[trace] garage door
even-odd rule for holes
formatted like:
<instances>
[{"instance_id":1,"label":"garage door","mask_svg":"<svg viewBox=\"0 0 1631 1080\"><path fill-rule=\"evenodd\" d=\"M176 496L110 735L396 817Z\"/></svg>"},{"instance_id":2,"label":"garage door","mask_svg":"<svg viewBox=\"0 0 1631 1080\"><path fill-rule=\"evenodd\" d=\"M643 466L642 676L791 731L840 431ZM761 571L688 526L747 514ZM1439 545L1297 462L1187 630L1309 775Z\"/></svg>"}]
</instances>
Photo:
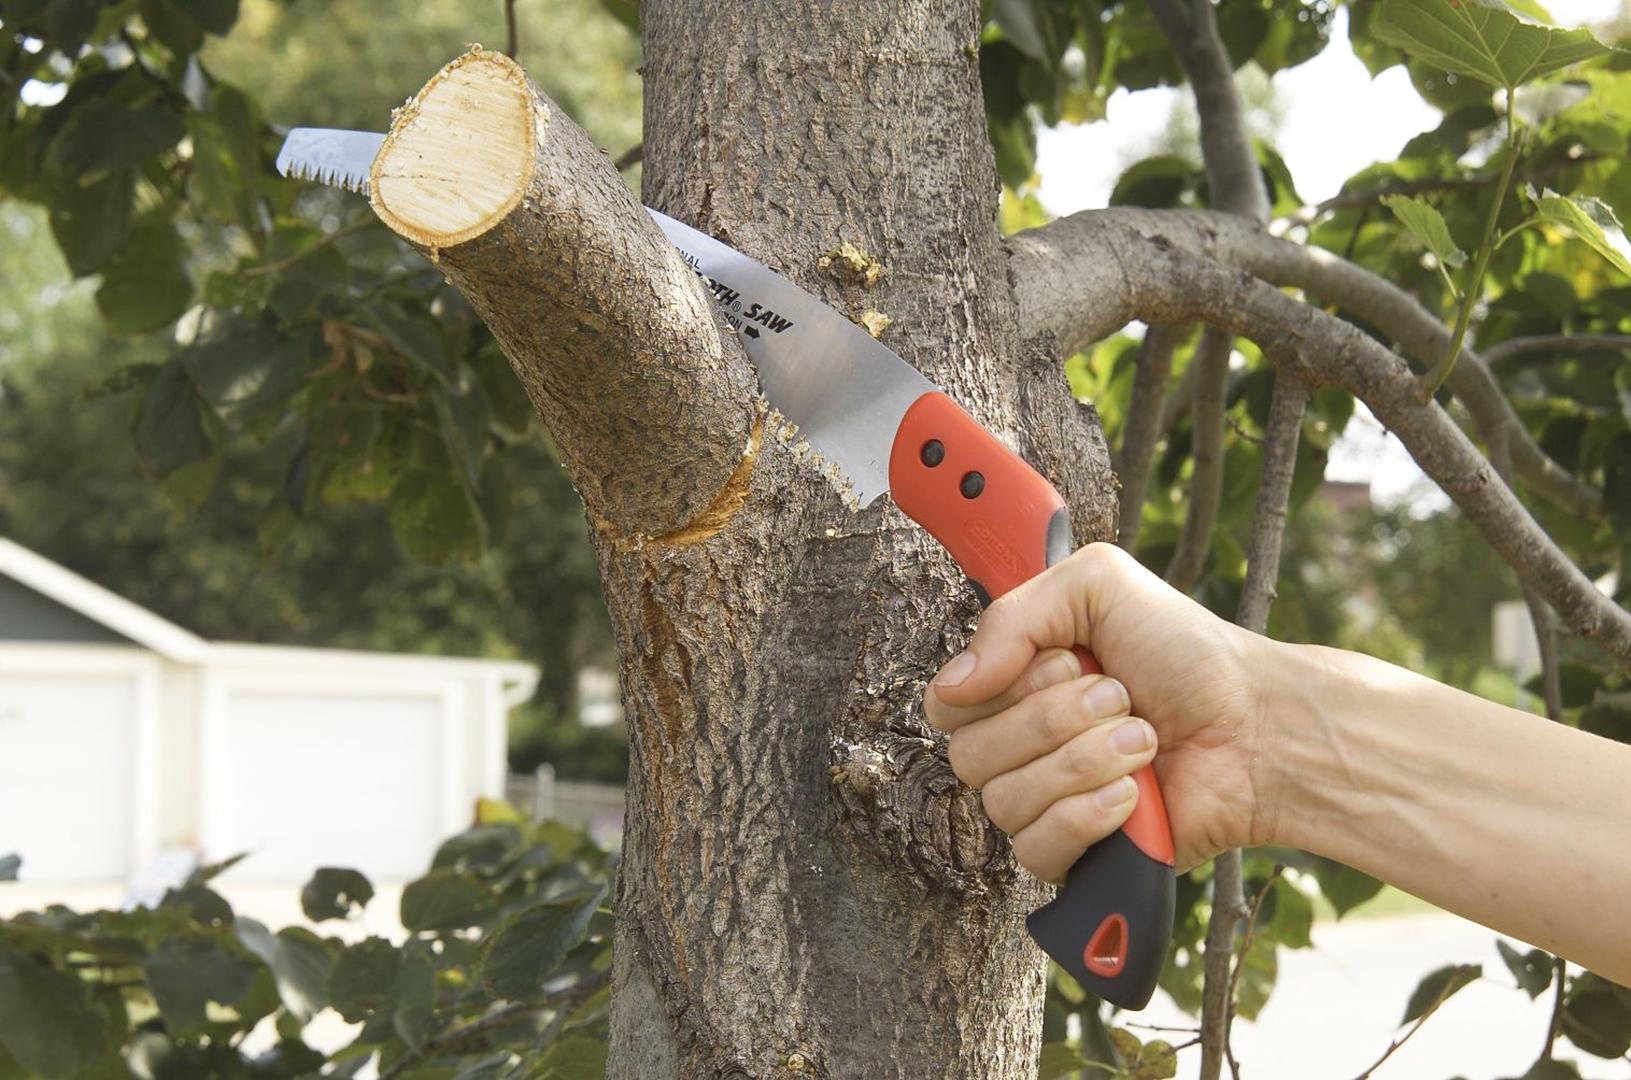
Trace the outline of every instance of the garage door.
<instances>
[{"instance_id":1,"label":"garage door","mask_svg":"<svg viewBox=\"0 0 1631 1080\"><path fill-rule=\"evenodd\" d=\"M258 688L227 691L217 728L222 774L208 778L215 788L204 809L212 858L244 851L252 854L231 873L239 880L303 880L319 866L353 867L382 880L416 877L426 869L442 834L442 700L437 696L294 693Z\"/></svg>"},{"instance_id":2,"label":"garage door","mask_svg":"<svg viewBox=\"0 0 1631 1080\"><path fill-rule=\"evenodd\" d=\"M0 854L15 852L23 857L22 877L35 881L119 880L132 871L133 825L132 821L137 693L136 678L126 675L36 675L9 669L0 673Z\"/></svg>"}]
</instances>

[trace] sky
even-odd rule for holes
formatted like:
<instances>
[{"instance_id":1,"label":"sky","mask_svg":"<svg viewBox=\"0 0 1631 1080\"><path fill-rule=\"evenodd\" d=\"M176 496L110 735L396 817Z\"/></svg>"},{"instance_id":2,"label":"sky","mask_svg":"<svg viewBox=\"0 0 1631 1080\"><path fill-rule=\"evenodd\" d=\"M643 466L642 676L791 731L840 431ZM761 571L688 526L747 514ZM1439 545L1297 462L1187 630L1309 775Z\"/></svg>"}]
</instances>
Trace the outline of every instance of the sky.
<instances>
[{"instance_id":1,"label":"sky","mask_svg":"<svg viewBox=\"0 0 1631 1080\"><path fill-rule=\"evenodd\" d=\"M1332 43L1315 59L1276 75L1273 81L1281 117L1275 141L1305 202L1313 204L1337 193L1343 181L1366 165L1395 157L1410 138L1437 125L1441 116L1415 93L1403 69L1395 66L1373 79L1348 45L1346 8L1337 12ZM1106 122L1049 129L1038 134L1038 166L1043 204L1057 215L1106 206L1117 175L1149 152L1158 132L1168 123L1179 96L1190 94L1185 87L1114 93L1108 102ZM1400 444L1361 406L1333 450L1327 478L1371 482L1373 499L1389 504L1405 500L1422 513L1440 508L1448 503L1423 475ZM1553 0L1547 5L1557 24L1567 26L1601 24L1616 17L1620 0Z\"/></svg>"}]
</instances>

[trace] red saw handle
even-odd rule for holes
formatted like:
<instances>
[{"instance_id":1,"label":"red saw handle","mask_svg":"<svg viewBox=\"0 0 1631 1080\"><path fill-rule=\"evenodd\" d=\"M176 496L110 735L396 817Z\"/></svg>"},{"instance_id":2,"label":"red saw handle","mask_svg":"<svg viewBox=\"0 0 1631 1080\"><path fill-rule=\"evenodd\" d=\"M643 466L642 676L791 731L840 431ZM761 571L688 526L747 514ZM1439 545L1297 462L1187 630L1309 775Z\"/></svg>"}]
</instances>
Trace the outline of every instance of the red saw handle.
<instances>
[{"instance_id":1,"label":"red saw handle","mask_svg":"<svg viewBox=\"0 0 1631 1080\"><path fill-rule=\"evenodd\" d=\"M951 553L987 604L1067 556L1074 549L1067 508L1051 485L943 393L925 393L907 411L895 437L888 469L895 504L934 536ZM1133 815L1118 832L1093 846L1074 864L1055 900L1029 915L1028 927L1037 944L1085 987L1122 1008L1141 1009L1148 1003L1165 960L1172 931L1175 892L1174 849L1163 797L1151 767L1135 773L1139 796ZM1103 671L1089 652L1076 648L1086 674Z\"/></svg>"}]
</instances>

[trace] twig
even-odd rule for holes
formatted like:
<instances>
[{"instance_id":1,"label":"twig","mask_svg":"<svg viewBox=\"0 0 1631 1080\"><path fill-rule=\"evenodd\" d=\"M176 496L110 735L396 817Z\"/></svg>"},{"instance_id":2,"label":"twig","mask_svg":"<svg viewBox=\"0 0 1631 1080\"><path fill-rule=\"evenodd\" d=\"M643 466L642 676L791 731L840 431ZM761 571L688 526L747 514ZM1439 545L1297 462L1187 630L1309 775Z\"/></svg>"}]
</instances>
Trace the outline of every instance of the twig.
<instances>
[{"instance_id":1,"label":"twig","mask_svg":"<svg viewBox=\"0 0 1631 1080\"><path fill-rule=\"evenodd\" d=\"M1556 988L1553 1007L1542 1052L1538 1060L1548 1060L1552 1058L1556 1040L1561 1031L1565 999L1565 992L1567 969L1567 961L1557 956L1554 960L1554 975Z\"/></svg>"},{"instance_id":2,"label":"twig","mask_svg":"<svg viewBox=\"0 0 1631 1080\"><path fill-rule=\"evenodd\" d=\"M426 1040L417 1051L410 1051L379 1076L379 1080L393 1080L420 1062L443 1050L466 1043L522 1017L551 1008L566 1012L605 985L609 976L603 973L574 984L534 1002L513 1003L464 1024L456 1026Z\"/></svg>"},{"instance_id":3,"label":"twig","mask_svg":"<svg viewBox=\"0 0 1631 1080\"><path fill-rule=\"evenodd\" d=\"M515 8L516 0L504 0L504 5L506 28L506 43L505 54L512 60L519 60L518 24Z\"/></svg>"},{"instance_id":4,"label":"twig","mask_svg":"<svg viewBox=\"0 0 1631 1080\"><path fill-rule=\"evenodd\" d=\"M1449 376L1461 354L1461 346L1466 337L1473 309L1481 295L1484 278L1491 258L1499 245L1495 241L1495 232L1514 170L1522 149L1522 141L1516 127L1515 94L1507 92L1507 115L1506 162L1495 190L1471 273L1464 286L1450 345L1446 352L1419 381L1418 394L1423 403L1428 402Z\"/></svg>"},{"instance_id":5,"label":"twig","mask_svg":"<svg viewBox=\"0 0 1631 1080\"><path fill-rule=\"evenodd\" d=\"M1155 447L1160 435L1161 405L1170 376L1175 348L1189 332L1189 327L1157 324L1148 327L1140 349L1118 456L1113 463L1121 483L1118 543L1126 550L1133 551L1141 525L1143 505L1147 494Z\"/></svg>"},{"instance_id":6,"label":"twig","mask_svg":"<svg viewBox=\"0 0 1631 1080\"><path fill-rule=\"evenodd\" d=\"M1198 1034L1200 1028L1188 1026L1178 1026L1142 1023L1129 1021L1123 1022L1121 1026L1133 1029L1164 1033Z\"/></svg>"},{"instance_id":7,"label":"twig","mask_svg":"<svg viewBox=\"0 0 1631 1080\"><path fill-rule=\"evenodd\" d=\"M353 223L326 234L310 245L300 250L278 260L238 271L240 277L253 278L278 273L311 255L343 239L377 224L376 220L368 218Z\"/></svg>"},{"instance_id":8,"label":"twig","mask_svg":"<svg viewBox=\"0 0 1631 1080\"><path fill-rule=\"evenodd\" d=\"M1269 893L1283 874L1286 868L1284 864L1277 863L1270 875L1253 899L1247 917L1239 950L1230 976L1227 997L1229 1016L1232 1021L1236 1005L1238 985L1254 936L1261 909Z\"/></svg>"},{"instance_id":9,"label":"twig","mask_svg":"<svg viewBox=\"0 0 1631 1080\"><path fill-rule=\"evenodd\" d=\"M1492 367L1508 362L1519 356L1540 352L1584 352L1589 351L1631 353L1631 335L1605 333L1601 334L1568 334L1540 335L1512 338L1484 349L1482 353L1485 363Z\"/></svg>"},{"instance_id":10,"label":"twig","mask_svg":"<svg viewBox=\"0 0 1631 1080\"><path fill-rule=\"evenodd\" d=\"M1355 207L1370 208L1388 196L1426 194L1485 186L1498 181L1499 173L1491 172L1472 176L1438 177L1395 181L1365 190L1342 192L1296 214L1292 217L1296 224L1308 224L1332 210ZM1562 158L1526 171L1522 178L1525 182L1543 179L1558 172L1600 160L1604 155L1584 153L1578 156Z\"/></svg>"},{"instance_id":11,"label":"twig","mask_svg":"<svg viewBox=\"0 0 1631 1080\"><path fill-rule=\"evenodd\" d=\"M1438 1009L1454 990L1460 989L1452 979L1444 987L1405 1034L1392 1042L1377 1061L1357 1076L1354 1080L1367 1080L1401 1047L1405 1044Z\"/></svg>"},{"instance_id":12,"label":"twig","mask_svg":"<svg viewBox=\"0 0 1631 1080\"><path fill-rule=\"evenodd\" d=\"M643 142L635 144L616 159L613 166L620 172L625 171L642 162L644 149Z\"/></svg>"}]
</instances>

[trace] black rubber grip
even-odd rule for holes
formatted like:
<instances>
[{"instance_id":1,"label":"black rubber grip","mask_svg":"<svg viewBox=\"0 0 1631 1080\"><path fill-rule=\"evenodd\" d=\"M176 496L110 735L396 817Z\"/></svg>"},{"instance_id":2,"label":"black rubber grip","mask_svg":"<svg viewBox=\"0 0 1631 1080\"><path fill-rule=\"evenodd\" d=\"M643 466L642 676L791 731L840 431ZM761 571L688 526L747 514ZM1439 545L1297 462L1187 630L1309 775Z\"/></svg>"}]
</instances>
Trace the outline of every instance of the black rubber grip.
<instances>
[{"instance_id":1,"label":"black rubber grip","mask_svg":"<svg viewBox=\"0 0 1631 1080\"><path fill-rule=\"evenodd\" d=\"M1138 1010L1148 1005L1165 962L1172 931L1175 901L1175 876L1173 867L1147 856L1120 830L1087 850L1072 867L1056 899L1027 916L1028 931L1047 954L1090 992L1125 1009ZM1107 964L1103 955L1096 959L1085 955L1097 931L1118 914L1124 921L1125 946L1119 964ZM1108 953L1110 943L1100 941L1101 951Z\"/></svg>"}]
</instances>

